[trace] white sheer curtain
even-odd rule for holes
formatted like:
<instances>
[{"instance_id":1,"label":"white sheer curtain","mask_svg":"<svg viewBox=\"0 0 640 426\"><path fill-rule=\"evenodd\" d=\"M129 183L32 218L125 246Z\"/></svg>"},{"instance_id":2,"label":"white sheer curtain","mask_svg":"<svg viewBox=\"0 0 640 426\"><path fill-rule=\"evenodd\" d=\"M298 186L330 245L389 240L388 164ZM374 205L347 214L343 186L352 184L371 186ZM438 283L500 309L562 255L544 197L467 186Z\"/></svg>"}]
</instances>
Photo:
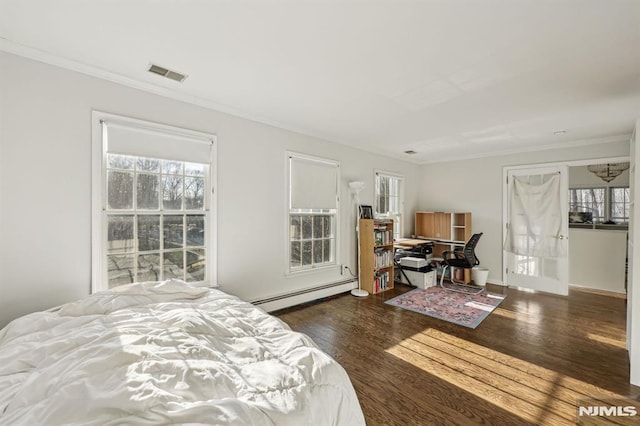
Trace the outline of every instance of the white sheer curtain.
<instances>
[{"instance_id":1,"label":"white sheer curtain","mask_svg":"<svg viewBox=\"0 0 640 426\"><path fill-rule=\"evenodd\" d=\"M555 174L541 184L531 184L516 176L513 181L509 214L509 222L504 249L509 252L519 255L546 258L567 256L566 240L560 238L562 222L562 207L560 203L560 178L559 174Z\"/></svg>"}]
</instances>

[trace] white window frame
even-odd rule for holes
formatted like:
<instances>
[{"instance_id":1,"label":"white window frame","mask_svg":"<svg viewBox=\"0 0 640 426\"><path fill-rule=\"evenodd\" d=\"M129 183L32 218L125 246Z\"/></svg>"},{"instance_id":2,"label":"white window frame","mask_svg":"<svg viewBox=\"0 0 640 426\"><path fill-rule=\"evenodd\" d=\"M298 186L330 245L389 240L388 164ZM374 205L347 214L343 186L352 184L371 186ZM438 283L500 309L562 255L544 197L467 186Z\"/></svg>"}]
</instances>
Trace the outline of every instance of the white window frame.
<instances>
[{"instance_id":1,"label":"white window frame","mask_svg":"<svg viewBox=\"0 0 640 426\"><path fill-rule=\"evenodd\" d=\"M190 284L217 287L217 190L217 139L216 135L136 119L98 111L92 111L92 240L91 244L92 252L92 266L91 289L92 293L108 289L106 241L107 241L106 206L107 187L106 178L107 147L104 141L103 122L117 123L122 125L149 129L155 131L201 139L209 139L212 143L210 152L209 173L205 182L209 180L205 190L205 203L209 208L205 210L205 218L206 276L205 281Z\"/></svg>"},{"instance_id":2,"label":"white window frame","mask_svg":"<svg viewBox=\"0 0 640 426\"><path fill-rule=\"evenodd\" d=\"M579 211L593 212L592 206L586 206L582 205L576 206L571 203L572 197L572 191L581 191L600 190L600 189L604 190L604 198L602 204L602 217L593 217L593 221L599 223L607 220L608 214L610 209L607 205L608 199L609 201L608 188L604 185L600 186L576 187L570 187L568 195L569 202L568 206L569 212L573 208L583 209Z\"/></svg>"},{"instance_id":3,"label":"white window frame","mask_svg":"<svg viewBox=\"0 0 640 426\"><path fill-rule=\"evenodd\" d=\"M626 203L621 203L627 205L624 209L626 216L622 217L614 217L613 214L613 191L616 189L625 189L630 190L630 186L610 186L608 191L609 199L608 208L609 206L609 220L615 221L618 220L622 223L626 225L629 221L630 211L630 201ZM629 200L630 198L630 192L629 194Z\"/></svg>"},{"instance_id":4,"label":"white window frame","mask_svg":"<svg viewBox=\"0 0 640 426\"><path fill-rule=\"evenodd\" d=\"M612 193L614 189L628 189L630 186L621 186L605 185L595 186L591 185L589 186L578 186L570 187L568 197L571 201L571 191L576 190L581 190L604 189L603 216L598 218L594 218L594 223L601 223L612 220L622 224L628 224L628 217L624 218L618 217L613 217L613 200ZM629 205L625 212L629 215ZM569 210L571 207L571 202L569 202Z\"/></svg>"},{"instance_id":5,"label":"white window frame","mask_svg":"<svg viewBox=\"0 0 640 426\"><path fill-rule=\"evenodd\" d=\"M400 187L399 200L399 221L398 232L393 234L396 238L404 236L405 218L405 199L404 194L405 180L403 175L397 173L376 169L375 168L373 179L373 200L374 218L379 219L391 219L390 215L386 214L382 214L378 212L378 195L376 181L378 176L393 178L398 179L400 182L399 189Z\"/></svg>"},{"instance_id":6,"label":"white window frame","mask_svg":"<svg viewBox=\"0 0 640 426\"><path fill-rule=\"evenodd\" d=\"M341 245L340 224L340 163L335 160L314 156L291 151L285 151L286 188L285 243L286 244L285 273L286 276L294 276L307 273L319 272L333 269L340 264L340 249ZM295 158L329 164L336 167L336 204L335 213L328 212L294 211L291 208L291 174L290 159ZM334 260L330 263L325 263L318 266L306 267L291 269L291 230L290 223L292 215L305 215L303 214L334 215Z\"/></svg>"}]
</instances>

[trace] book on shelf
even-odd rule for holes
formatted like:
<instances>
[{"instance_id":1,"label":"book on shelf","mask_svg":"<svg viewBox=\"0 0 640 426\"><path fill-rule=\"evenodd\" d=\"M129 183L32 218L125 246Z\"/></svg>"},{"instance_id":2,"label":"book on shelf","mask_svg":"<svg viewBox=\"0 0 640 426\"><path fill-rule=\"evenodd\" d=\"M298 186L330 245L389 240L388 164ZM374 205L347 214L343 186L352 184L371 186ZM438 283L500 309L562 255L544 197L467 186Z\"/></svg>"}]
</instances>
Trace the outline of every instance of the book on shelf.
<instances>
[{"instance_id":1,"label":"book on shelf","mask_svg":"<svg viewBox=\"0 0 640 426\"><path fill-rule=\"evenodd\" d=\"M374 268L378 269L390 266L393 262L393 251L386 249L376 249L374 252Z\"/></svg>"},{"instance_id":2,"label":"book on shelf","mask_svg":"<svg viewBox=\"0 0 640 426\"><path fill-rule=\"evenodd\" d=\"M390 280L390 276L389 271L383 271L385 272L380 272L375 275L374 282L374 293L378 293L385 290L389 289Z\"/></svg>"},{"instance_id":3,"label":"book on shelf","mask_svg":"<svg viewBox=\"0 0 640 426\"><path fill-rule=\"evenodd\" d=\"M379 246L381 245L385 245L392 244L393 242L393 231L389 230L377 230L375 231L374 232L374 238L375 244Z\"/></svg>"}]
</instances>

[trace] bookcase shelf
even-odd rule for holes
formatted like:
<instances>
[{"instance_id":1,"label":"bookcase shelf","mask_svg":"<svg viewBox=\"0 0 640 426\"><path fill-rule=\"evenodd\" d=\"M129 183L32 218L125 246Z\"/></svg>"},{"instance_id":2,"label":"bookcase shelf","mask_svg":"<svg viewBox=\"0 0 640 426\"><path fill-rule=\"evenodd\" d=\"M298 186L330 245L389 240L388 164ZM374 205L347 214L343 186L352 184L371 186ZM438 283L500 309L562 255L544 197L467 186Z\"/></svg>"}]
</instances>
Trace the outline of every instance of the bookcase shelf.
<instances>
[{"instance_id":1,"label":"bookcase shelf","mask_svg":"<svg viewBox=\"0 0 640 426\"><path fill-rule=\"evenodd\" d=\"M360 219L359 223L360 241L360 272L361 288L372 294L380 293L393 288L394 284L393 278L394 274L393 255L394 257L393 240L393 221L387 221L368 219Z\"/></svg>"}]
</instances>

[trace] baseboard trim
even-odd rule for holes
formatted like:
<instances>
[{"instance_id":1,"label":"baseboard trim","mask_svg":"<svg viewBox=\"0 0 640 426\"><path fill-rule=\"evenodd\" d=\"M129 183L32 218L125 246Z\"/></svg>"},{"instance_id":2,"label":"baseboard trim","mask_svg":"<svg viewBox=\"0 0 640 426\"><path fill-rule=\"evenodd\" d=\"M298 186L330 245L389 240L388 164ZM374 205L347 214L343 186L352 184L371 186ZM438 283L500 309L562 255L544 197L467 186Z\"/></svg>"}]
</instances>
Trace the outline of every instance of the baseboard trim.
<instances>
[{"instance_id":1,"label":"baseboard trim","mask_svg":"<svg viewBox=\"0 0 640 426\"><path fill-rule=\"evenodd\" d=\"M284 294L267 298L252 301L251 303L263 309L268 312L279 310L311 301L321 298L347 292L357 287L357 280L351 279L327 284Z\"/></svg>"},{"instance_id":2,"label":"baseboard trim","mask_svg":"<svg viewBox=\"0 0 640 426\"><path fill-rule=\"evenodd\" d=\"M623 291L608 290L598 289L591 287L584 286L573 284L569 284L570 289L585 292L602 295L619 298L627 298L627 293Z\"/></svg>"},{"instance_id":3,"label":"baseboard trim","mask_svg":"<svg viewBox=\"0 0 640 426\"><path fill-rule=\"evenodd\" d=\"M500 280L488 279L486 283L496 285L504 287L509 287Z\"/></svg>"}]
</instances>

